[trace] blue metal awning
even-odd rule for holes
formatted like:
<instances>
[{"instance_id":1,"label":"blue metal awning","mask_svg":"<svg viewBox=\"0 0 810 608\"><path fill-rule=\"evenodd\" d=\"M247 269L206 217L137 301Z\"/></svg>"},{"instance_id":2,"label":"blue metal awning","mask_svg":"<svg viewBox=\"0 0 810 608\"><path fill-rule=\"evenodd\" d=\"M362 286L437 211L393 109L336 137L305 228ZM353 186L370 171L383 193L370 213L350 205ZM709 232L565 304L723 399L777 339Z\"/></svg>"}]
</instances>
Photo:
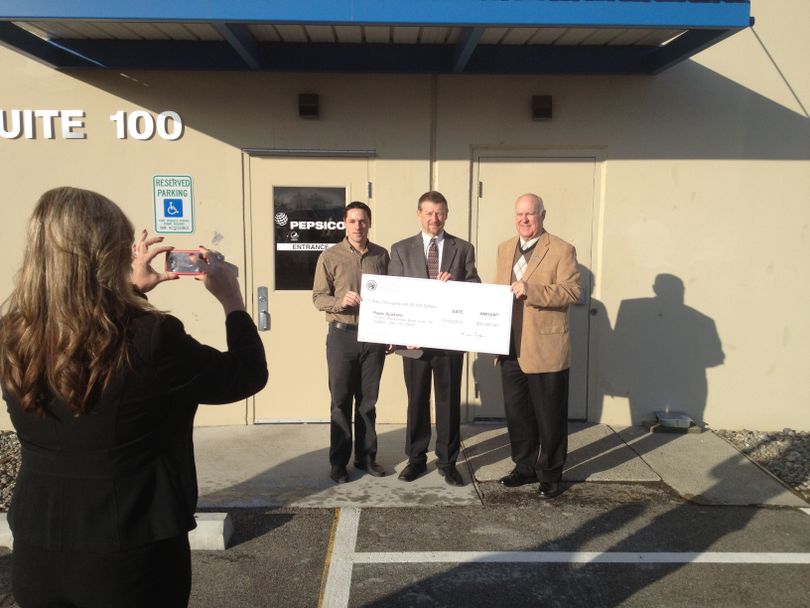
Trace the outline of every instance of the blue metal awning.
<instances>
[{"instance_id":1,"label":"blue metal awning","mask_svg":"<svg viewBox=\"0 0 810 608\"><path fill-rule=\"evenodd\" d=\"M214 0L149 0L123 2L111 0L6 0L0 3L0 43L56 68L269 70L274 71L512 74L599 74L658 73L752 24L749 0Z\"/></svg>"}]
</instances>

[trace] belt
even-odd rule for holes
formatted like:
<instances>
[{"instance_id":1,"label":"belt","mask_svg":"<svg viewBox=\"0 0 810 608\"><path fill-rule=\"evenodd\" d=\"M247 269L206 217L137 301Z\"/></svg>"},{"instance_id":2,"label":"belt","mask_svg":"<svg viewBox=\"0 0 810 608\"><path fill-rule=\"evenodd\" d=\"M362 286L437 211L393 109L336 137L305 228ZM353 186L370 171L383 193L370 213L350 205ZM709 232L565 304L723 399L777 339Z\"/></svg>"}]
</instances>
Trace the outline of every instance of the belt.
<instances>
[{"instance_id":1,"label":"belt","mask_svg":"<svg viewBox=\"0 0 810 608\"><path fill-rule=\"evenodd\" d=\"M341 322L336 321L332 321L328 324L333 328L344 331L358 331L358 326L354 324L349 324Z\"/></svg>"}]
</instances>

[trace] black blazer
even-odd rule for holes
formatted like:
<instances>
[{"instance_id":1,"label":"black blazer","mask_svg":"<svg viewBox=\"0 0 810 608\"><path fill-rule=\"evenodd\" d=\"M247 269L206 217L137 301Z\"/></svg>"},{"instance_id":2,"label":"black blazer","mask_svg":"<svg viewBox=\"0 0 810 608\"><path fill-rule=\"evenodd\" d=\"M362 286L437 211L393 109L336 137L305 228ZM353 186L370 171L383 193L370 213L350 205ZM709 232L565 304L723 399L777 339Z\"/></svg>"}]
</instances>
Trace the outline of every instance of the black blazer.
<instances>
[{"instance_id":1,"label":"black blazer","mask_svg":"<svg viewBox=\"0 0 810 608\"><path fill-rule=\"evenodd\" d=\"M198 495L192 440L193 419L199 403L218 404L244 399L262 389L268 377L264 350L254 323L248 314L237 310L226 317L227 353L201 344L185 333L182 323L173 316L150 312L135 319L129 366L92 402L87 414L78 417L61 402L51 403L44 417L22 410L17 401L4 395L12 421L21 442L21 462L8 519L14 538L50 550L84 550L112 552L180 535L196 527L194 516Z\"/></svg>"},{"instance_id":2,"label":"black blazer","mask_svg":"<svg viewBox=\"0 0 810 608\"><path fill-rule=\"evenodd\" d=\"M415 236L404 239L392 245L388 270L388 275L429 279L422 235L421 232ZM449 272L454 281L481 282L475 264L475 252L472 244L445 232L440 271Z\"/></svg>"}]
</instances>

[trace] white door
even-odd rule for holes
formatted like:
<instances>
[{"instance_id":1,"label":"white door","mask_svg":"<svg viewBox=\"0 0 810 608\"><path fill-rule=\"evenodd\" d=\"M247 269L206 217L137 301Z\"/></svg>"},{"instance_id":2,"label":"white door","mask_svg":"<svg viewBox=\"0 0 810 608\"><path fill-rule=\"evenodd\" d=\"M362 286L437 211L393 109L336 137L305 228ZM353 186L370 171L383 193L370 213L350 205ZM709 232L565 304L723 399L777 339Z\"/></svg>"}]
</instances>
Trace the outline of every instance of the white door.
<instances>
[{"instance_id":1,"label":"white door","mask_svg":"<svg viewBox=\"0 0 810 608\"><path fill-rule=\"evenodd\" d=\"M327 326L324 314L313 307L311 291L314 261L319 253L312 243L324 230L315 225L320 218L319 207L330 208L356 200L369 203L369 158L248 157L248 216L246 220L250 233L251 280L254 318L258 320L257 288L267 287L270 329L261 333L268 358L270 379L266 388L255 397L253 422L327 421L330 415L325 348ZM342 227L329 232L338 240L344 235ZM295 206L297 216L288 210Z\"/></svg>"},{"instance_id":2,"label":"white door","mask_svg":"<svg viewBox=\"0 0 810 608\"><path fill-rule=\"evenodd\" d=\"M497 245L516 234L514 218L514 201L522 194L532 192L542 197L547 211L544 226L547 231L573 244L576 248L578 261L583 270L583 297L581 303L570 308L572 351L569 393L569 419L587 419L587 384L590 280L596 159L592 157L557 157L524 155L506 156L487 156L483 154L475 159L473 184L478 185L473 200L473 230L479 271L484 282L494 281ZM492 355L472 355L469 388L467 420L501 419L504 415L499 368L494 367Z\"/></svg>"}]
</instances>

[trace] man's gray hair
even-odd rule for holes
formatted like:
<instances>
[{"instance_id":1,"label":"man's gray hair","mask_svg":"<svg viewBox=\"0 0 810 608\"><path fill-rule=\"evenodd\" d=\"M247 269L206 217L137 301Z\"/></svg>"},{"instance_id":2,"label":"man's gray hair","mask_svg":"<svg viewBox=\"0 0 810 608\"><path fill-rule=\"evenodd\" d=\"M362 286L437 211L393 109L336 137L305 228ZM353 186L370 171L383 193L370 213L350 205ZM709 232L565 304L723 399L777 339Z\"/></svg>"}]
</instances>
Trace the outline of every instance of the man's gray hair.
<instances>
[{"instance_id":1,"label":"man's gray hair","mask_svg":"<svg viewBox=\"0 0 810 608\"><path fill-rule=\"evenodd\" d=\"M541 197L533 193L526 193L520 196L516 199L519 200L522 198L529 198L534 201L537 214L542 214L545 209L543 201Z\"/></svg>"}]
</instances>

